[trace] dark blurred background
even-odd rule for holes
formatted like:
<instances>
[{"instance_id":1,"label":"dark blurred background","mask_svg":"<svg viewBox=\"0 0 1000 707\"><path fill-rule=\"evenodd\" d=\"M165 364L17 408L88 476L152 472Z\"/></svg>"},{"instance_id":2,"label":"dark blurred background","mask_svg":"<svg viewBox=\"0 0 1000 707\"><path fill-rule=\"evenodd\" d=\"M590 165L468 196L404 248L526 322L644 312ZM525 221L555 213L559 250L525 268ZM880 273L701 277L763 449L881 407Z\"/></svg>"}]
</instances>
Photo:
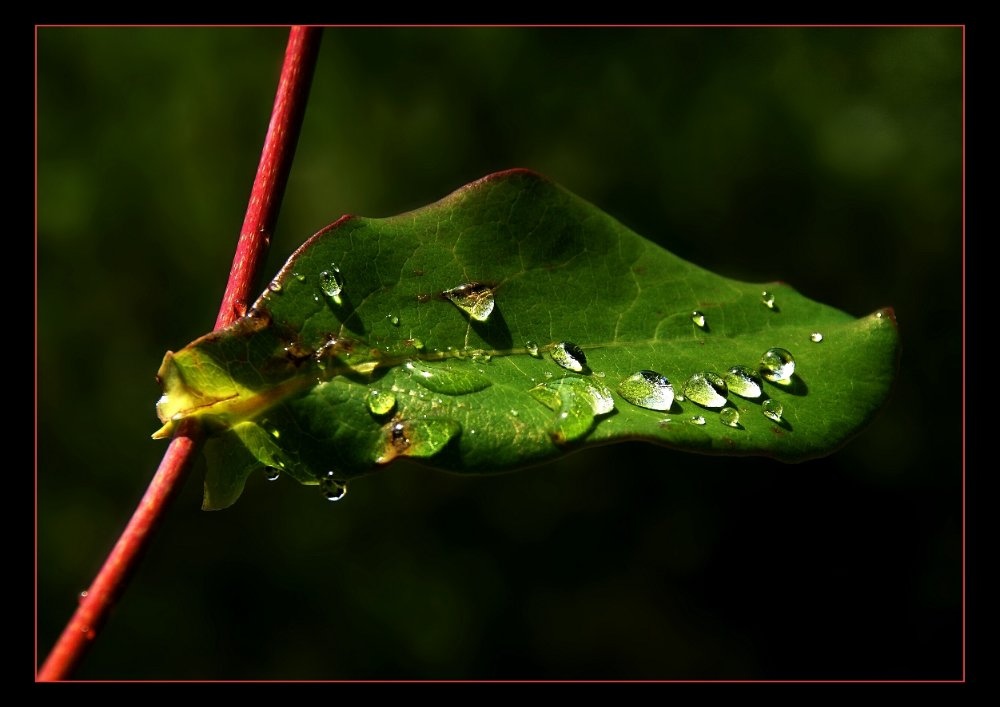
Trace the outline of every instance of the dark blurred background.
<instances>
[{"instance_id":1,"label":"dark blurred background","mask_svg":"<svg viewBox=\"0 0 1000 707\"><path fill-rule=\"evenodd\" d=\"M830 457L791 466L765 459L703 457L637 443L588 450L540 467L495 477L461 477L402 463L353 484L343 502L328 504L314 487L253 477L237 506L217 513L199 511L203 463L198 466L78 676L82 678L818 678L958 678L961 670L961 426L958 385L931 404L928 386L960 371L962 354L962 30L957 28L805 29L328 29L325 34L306 119L267 270L269 276L305 238L345 213L384 217L424 205L487 173L519 165L540 171L685 259L747 282L783 279L808 296L859 316L894 305L904 345L897 386L881 416L860 436ZM268 121L288 30L280 28L216 29L40 28L38 32L38 305L37 642L43 659L134 508L167 445L152 440L159 360L213 327Z\"/></svg>"}]
</instances>

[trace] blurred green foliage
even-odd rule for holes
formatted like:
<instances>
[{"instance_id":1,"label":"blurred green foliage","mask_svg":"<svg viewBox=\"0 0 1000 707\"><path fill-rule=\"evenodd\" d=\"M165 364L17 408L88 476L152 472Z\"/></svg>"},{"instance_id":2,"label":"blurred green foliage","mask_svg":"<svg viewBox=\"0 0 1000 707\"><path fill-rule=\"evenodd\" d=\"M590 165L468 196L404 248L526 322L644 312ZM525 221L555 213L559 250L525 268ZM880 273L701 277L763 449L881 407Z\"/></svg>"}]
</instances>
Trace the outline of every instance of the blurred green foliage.
<instances>
[{"instance_id":1,"label":"blurred green foliage","mask_svg":"<svg viewBox=\"0 0 1000 707\"><path fill-rule=\"evenodd\" d=\"M266 273L270 276L304 239L344 213L384 217L428 203L489 172L520 165L542 172L688 261L749 282L783 278L806 295L860 316L886 304L896 307L904 348L898 387L880 419L856 440L826 459L790 466L764 459L699 457L636 443L605 447L512 474L468 479L403 463L355 484L337 505L288 480L252 479L240 504L219 514L200 512L200 464L78 675L86 678L956 678L961 658L961 418L930 406L930 384L959 374L962 354L962 30L957 28L799 29L508 29L327 29L295 163ZM212 327L266 128L288 31L280 28L40 28L37 33L38 401L37 637L43 658L132 511L166 446L152 440L159 359Z\"/></svg>"}]
</instances>

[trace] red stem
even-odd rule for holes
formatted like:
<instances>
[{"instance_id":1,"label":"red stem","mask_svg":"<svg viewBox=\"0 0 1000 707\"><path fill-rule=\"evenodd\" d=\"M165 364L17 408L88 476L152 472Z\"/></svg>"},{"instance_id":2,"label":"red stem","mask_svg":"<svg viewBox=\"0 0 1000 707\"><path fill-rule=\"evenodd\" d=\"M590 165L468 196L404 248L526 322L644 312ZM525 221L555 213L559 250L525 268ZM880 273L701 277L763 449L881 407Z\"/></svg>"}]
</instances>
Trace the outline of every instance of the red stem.
<instances>
[{"instance_id":1,"label":"red stem","mask_svg":"<svg viewBox=\"0 0 1000 707\"><path fill-rule=\"evenodd\" d=\"M244 314L255 281L268 249L290 170L306 105L322 32L321 28L296 26L291 28L270 122L226 289L214 329L224 328ZM201 431L194 424L182 424L167 450L138 507L88 590L36 676L38 681L65 680L77 666L127 584L172 500L178 493L192 465L202 440Z\"/></svg>"}]
</instances>

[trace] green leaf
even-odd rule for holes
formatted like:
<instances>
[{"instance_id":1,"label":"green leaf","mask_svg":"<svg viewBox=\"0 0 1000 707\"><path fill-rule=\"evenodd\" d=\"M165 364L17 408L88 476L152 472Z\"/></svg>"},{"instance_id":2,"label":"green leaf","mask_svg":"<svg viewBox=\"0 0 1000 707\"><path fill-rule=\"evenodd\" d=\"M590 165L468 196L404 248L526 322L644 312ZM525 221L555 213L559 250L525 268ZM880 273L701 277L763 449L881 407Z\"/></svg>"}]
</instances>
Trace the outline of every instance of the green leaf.
<instances>
[{"instance_id":1,"label":"green leaf","mask_svg":"<svg viewBox=\"0 0 1000 707\"><path fill-rule=\"evenodd\" d=\"M639 439L693 452L770 456L788 462L829 454L864 427L885 400L897 367L898 335L892 310L886 308L860 319L808 299L784 283L748 284L721 277L684 261L634 233L587 202L532 172L516 170L490 175L425 208L387 219L344 218L312 237L296 251L248 313L231 328L206 335L177 353L167 353L158 376L165 392L156 408L164 425L155 437L169 436L180 419L196 416L212 434L205 450L209 461L204 508L223 508L236 500L249 473L260 467L274 467L306 484L347 480L382 467L400 456L418 457L441 469L466 473L502 471L542 461L588 445ZM790 351L796 363L791 377L761 369L761 357L773 347ZM724 380L735 365L743 368L728 394Z\"/></svg>"}]
</instances>

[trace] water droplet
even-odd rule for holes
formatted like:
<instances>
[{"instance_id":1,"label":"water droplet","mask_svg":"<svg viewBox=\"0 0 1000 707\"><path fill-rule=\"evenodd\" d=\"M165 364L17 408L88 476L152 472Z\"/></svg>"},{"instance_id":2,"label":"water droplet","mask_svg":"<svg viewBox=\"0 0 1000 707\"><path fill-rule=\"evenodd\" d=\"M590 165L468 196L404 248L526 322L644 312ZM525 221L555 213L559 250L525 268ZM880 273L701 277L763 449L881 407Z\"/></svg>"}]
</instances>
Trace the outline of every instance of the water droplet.
<instances>
[{"instance_id":1,"label":"water droplet","mask_svg":"<svg viewBox=\"0 0 1000 707\"><path fill-rule=\"evenodd\" d=\"M758 374L751 369L745 366L738 365L730 368L724 377L724 379L730 391L744 398L755 399L759 397L762 393L762 380Z\"/></svg>"},{"instance_id":2,"label":"water droplet","mask_svg":"<svg viewBox=\"0 0 1000 707\"><path fill-rule=\"evenodd\" d=\"M412 338L406 341L416 350L420 351L424 350L425 346L423 341L418 338Z\"/></svg>"},{"instance_id":3,"label":"water droplet","mask_svg":"<svg viewBox=\"0 0 1000 707\"><path fill-rule=\"evenodd\" d=\"M685 398L683 394L679 393L675 395L675 400L679 402L684 402Z\"/></svg>"},{"instance_id":4,"label":"water droplet","mask_svg":"<svg viewBox=\"0 0 1000 707\"><path fill-rule=\"evenodd\" d=\"M722 423L731 427L738 427L740 415L737 409L730 407L724 407L720 412L719 418Z\"/></svg>"},{"instance_id":5,"label":"water droplet","mask_svg":"<svg viewBox=\"0 0 1000 707\"><path fill-rule=\"evenodd\" d=\"M703 416L697 415L698 416L693 416L688 419L688 423L694 425L701 426L706 424L706 420Z\"/></svg>"},{"instance_id":6,"label":"water droplet","mask_svg":"<svg viewBox=\"0 0 1000 707\"><path fill-rule=\"evenodd\" d=\"M531 340L527 340L525 343L525 347L529 355L536 358L540 358L539 347L535 341Z\"/></svg>"},{"instance_id":7,"label":"water droplet","mask_svg":"<svg viewBox=\"0 0 1000 707\"><path fill-rule=\"evenodd\" d=\"M557 412L552 437L558 443L570 442L580 438L587 434L592 427L596 416L610 413L614 408L614 401L610 390L603 384L595 380L574 376L568 376L563 378L543 382L529 390L530 394L547 407Z\"/></svg>"},{"instance_id":8,"label":"water droplet","mask_svg":"<svg viewBox=\"0 0 1000 707\"><path fill-rule=\"evenodd\" d=\"M658 421L658 426L663 427L665 427L669 425L673 422L671 418L664 418Z\"/></svg>"},{"instance_id":9,"label":"water droplet","mask_svg":"<svg viewBox=\"0 0 1000 707\"><path fill-rule=\"evenodd\" d=\"M396 397L392 392L383 390L369 389L368 395L366 400L370 411L374 414L380 416L390 413L394 408L396 404Z\"/></svg>"},{"instance_id":10,"label":"water droplet","mask_svg":"<svg viewBox=\"0 0 1000 707\"><path fill-rule=\"evenodd\" d=\"M519 414L518 410L514 409L510 409L509 414L513 417L517 417Z\"/></svg>"},{"instance_id":11,"label":"water droplet","mask_svg":"<svg viewBox=\"0 0 1000 707\"><path fill-rule=\"evenodd\" d=\"M823 341L824 337L821 332L815 331L810 334L810 340L814 343L819 343Z\"/></svg>"},{"instance_id":12,"label":"water droplet","mask_svg":"<svg viewBox=\"0 0 1000 707\"><path fill-rule=\"evenodd\" d=\"M775 305L775 298L774 294L766 290L761 293L761 301L766 307L770 309L774 309Z\"/></svg>"},{"instance_id":13,"label":"water droplet","mask_svg":"<svg viewBox=\"0 0 1000 707\"><path fill-rule=\"evenodd\" d=\"M298 272L294 272L293 276L297 281L301 282L305 282L307 276L303 274Z\"/></svg>"},{"instance_id":14,"label":"water droplet","mask_svg":"<svg viewBox=\"0 0 1000 707\"><path fill-rule=\"evenodd\" d=\"M698 310L694 310L691 314L691 319L694 324L700 328L704 328L706 324L706 320L705 316L702 312Z\"/></svg>"},{"instance_id":15,"label":"water droplet","mask_svg":"<svg viewBox=\"0 0 1000 707\"><path fill-rule=\"evenodd\" d=\"M277 480L280 476L280 469L273 467L269 466L264 469L265 478L269 481L273 481Z\"/></svg>"},{"instance_id":16,"label":"water droplet","mask_svg":"<svg viewBox=\"0 0 1000 707\"><path fill-rule=\"evenodd\" d=\"M268 285L268 290L276 293L281 292L282 286L278 279L273 279Z\"/></svg>"},{"instance_id":17,"label":"water droplet","mask_svg":"<svg viewBox=\"0 0 1000 707\"><path fill-rule=\"evenodd\" d=\"M345 497L347 493L347 484L340 480L336 479L333 471L328 471L326 475L320 479L320 489L325 498L329 501L334 502L339 501Z\"/></svg>"},{"instance_id":18,"label":"water droplet","mask_svg":"<svg viewBox=\"0 0 1000 707\"><path fill-rule=\"evenodd\" d=\"M649 409L661 411L669 410L672 406L675 397L672 385L666 377L654 371L648 370L641 370L622 381L618 387L619 394L627 401L637 406Z\"/></svg>"},{"instance_id":19,"label":"water droplet","mask_svg":"<svg viewBox=\"0 0 1000 707\"><path fill-rule=\"evenodd\" d=\"M279 429L275 428L270 431L270 433L275 439L279 439L281 435L281 433Z\"/></svg>"},{"instance_id":20,"label":"water droplet","mask_svg":"<svg viewBox=\"0 0 1000 707\"><path fill-rule=\"evenodd\" d=\"M474 363L487 363L491 361L492 355L487 351L480 349L469 349L463 353L466 353Z\"/></svg>"},{"instance_id":21,"label":"water droplet","mask_svg":"<svg viewBox=\"0 0 1000 707\"><path fill-rule=\"evenodd\" d=\"M781 403L770 399L765 399L762 404L761 409L765 416L775 422L780 422L783 414L783 407Z\"/></svg>"},{"instance_id":22,"label":"water droplet","mask_svg":"<svg viewBox=\"0 0 1000 707\"><path fill-rule=\"evenodd\" d=\"M701 406L711 408L718 408L725 405L728 392L728 387L725 381L718 374L711 372L694 373L684 385L684 394L687 399Z\"/></svg>"},{"instance_id":23,"label":"water droplet","mask_svg":"<svg viewBox=\"0 0 1000 707\"><path fill-rule=\"evenodd\" d=\"M344 281L341 275L338 267L334 265L331 269L322 271L319 275L319 285L324 294L332 298L338 298L342 291L344 286Z\"/></svg>"},{"instance_id":24,"label":"water droplet","mask_svg":"<svg viewBox=\"0 0 1000 707\"><path fill-rule=\"evenodd\" d=\"M795 361L791 353L785 349L778 347L769 348L762 356L759 367L761 373L765 379L772 382L785 384L790 381L795 369Z\"/></svg>"},{"instance_id":25,"label":"water droplet","mask_svg":"<svg viewBox=\"0 0 1000 707\"><path fill-rule=\"evenodd\" d=\"M587 362L585 354L577 344L567 341L557 343L550 353L551 358L559 365L569 370L576 372L584 372L587 368Z\"/></svg>"},{"instance_id":26,"label":"water droplet","mask_svg":"<svg viewBox=\"0 0 1000 707\"><path fill-rule=\"evenodd\" d=\"M443 296L449 300L475 320L481 322L487 321L494 308L495 301L493 289L487 285L476 282L470 282L442 292Z\"/></svg>"},{"instance_id":27,"label":"water droplet","mask_svg":"<svg viewBox=\"0 0 1000 707\"><path fill-rule=\"evenodd\" d=\"M447 367L442 364L431 365L420 361L411 360L406 362L405 366L418 383L431 391L451 395L462 395L479 391L492 385L492 380L474 371L464 370L459 367Z\"/></svg>"},{"instance_id":28,"label":"water droplet","mask_svg":"<svg viewBox=\"0 0 1000 707\"><path fill-rule=\"evenodd\" d=\"M387 317L392 325L398 327L400 323L400 320L398 316L394 315L390 315Z\"/></svg>"}]
</instances>

